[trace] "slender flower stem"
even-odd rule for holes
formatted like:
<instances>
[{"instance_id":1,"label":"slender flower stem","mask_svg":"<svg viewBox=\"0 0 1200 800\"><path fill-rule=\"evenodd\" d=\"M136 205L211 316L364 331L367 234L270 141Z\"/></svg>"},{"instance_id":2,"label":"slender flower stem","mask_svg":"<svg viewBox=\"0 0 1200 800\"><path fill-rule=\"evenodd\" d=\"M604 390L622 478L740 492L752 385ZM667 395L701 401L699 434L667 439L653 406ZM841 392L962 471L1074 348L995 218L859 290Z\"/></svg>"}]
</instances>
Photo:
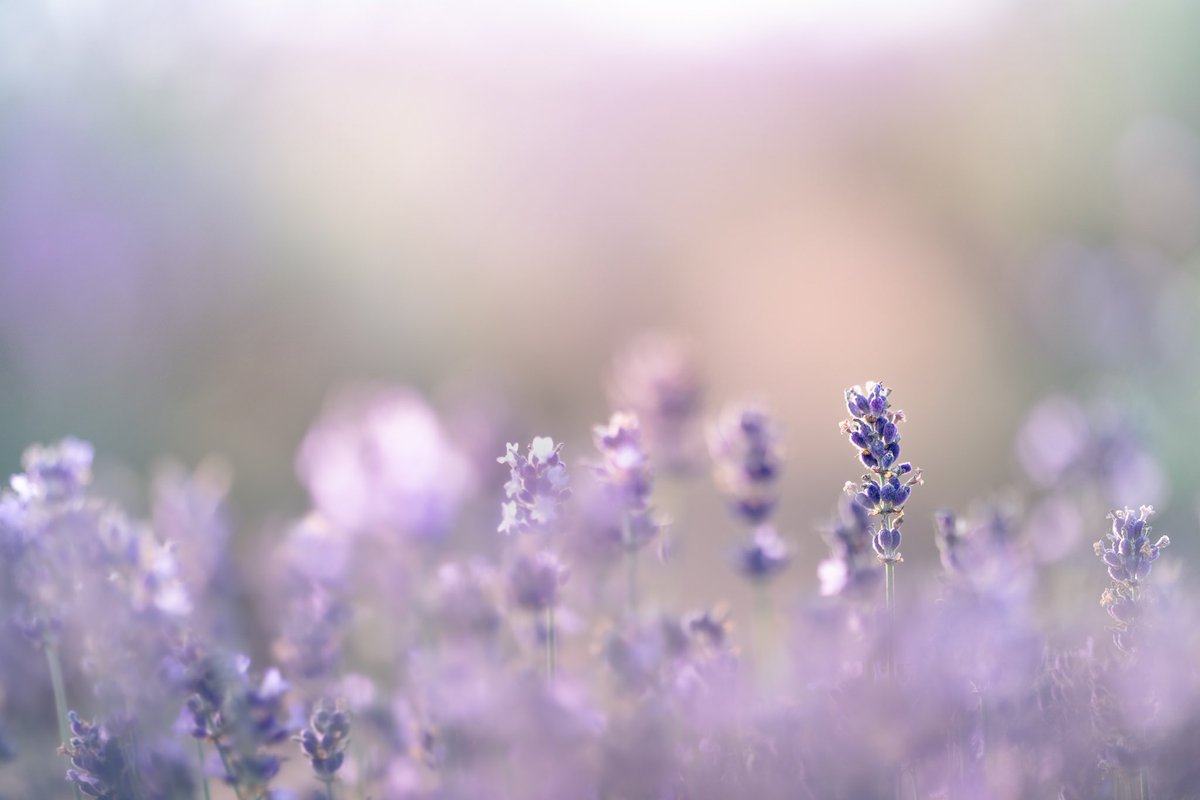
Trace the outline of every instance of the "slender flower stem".
<instances>
[{"instance_id":1,"label":"slender flower stem","mask_svg":"<svg viewBox=\"0 0 1200 800\"><path fill-rule=\"evenodd\" d=\"M1146 773L1144 769L1140 769L1138 775L1138 796L1139 800L1149 800L1149 796Z\"/></svg>"},{"instance_id":2,"label":"slender flower stem","mask_svg":"<svg viewBox=\"0 0 1200 800\"><path fill-rule=\"evenodd\" d=\"M550 604L546 609L546 630L545 635L546 657L546 669L548 681L552 683L554 681L556 673L556 645L555 612L554 605Z\"/></svg>"},{"instance_id":3,"label":"slender flower stem","mask_svg":"<svg viewBox=\"0 0 1200 800\"><path fill-rule=\"evenodd\" d=\"M885 609L888 632L885 638L885 670L888 679L895 678L895 657L892 637L894 633L895 605L895 564L887 561L884 566L885 576Z\"/></svg>"},{"instance_id":4,"label":"slender flower stem","mask_svg":"<svg viewBox=\"0 0 1200 800\"><path fill-rule=\"evenodd\" d=\"M631 618L636 617L639 603L637 559L638 551L633 547L631 525L628 512L622 515L622 538L624 546L624 558L626 570L626 607L627 615Z\"/></svg>"},{"instance_id":5,"label":"slender flower stem","mask_svg":"<svg viewBox=\"0 0 1200 800\"><path fill-rule=\"evenodd\" d=\"M196 738L196 742L198 758L199 758L201 779L202 779L203 792L205 800L211 800L210 788L208 778L205 767L206 761L203 739Z\"/></svg>"},{"instance_id":6,"label":"slender flower stem","mask_svg":"<svg viewBox=\"0 0 1200 800\"><path fill-rule=\"evenodd\" d=\"M44 647L53 691L56 709L57 723L62 746L66 747L70 740L70 735L67 722L67 702L62 670L56 647L49 644ZM78 787L73 785L75 800L82 800L82 796Z\"/></svg>"},{"instance_id":7,"label":"slender flower stem","mask_svg":"<svg viewBox=\"0 0 1200 800\"><path fill-rule=\"evenodd\" d=\"M332 787L334 781L328 780L324 781L325 789L325 793L327 800L334 800L334 791Z\"/></svg>"}]
</instances>

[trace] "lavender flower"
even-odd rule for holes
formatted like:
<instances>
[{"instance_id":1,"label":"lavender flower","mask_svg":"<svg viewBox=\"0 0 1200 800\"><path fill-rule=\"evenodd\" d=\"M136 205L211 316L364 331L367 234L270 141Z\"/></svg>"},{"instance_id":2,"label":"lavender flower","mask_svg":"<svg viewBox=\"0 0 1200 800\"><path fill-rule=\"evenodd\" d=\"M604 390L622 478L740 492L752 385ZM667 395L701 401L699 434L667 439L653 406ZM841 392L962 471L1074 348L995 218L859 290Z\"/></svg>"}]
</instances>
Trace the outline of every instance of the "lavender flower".
<instances>
[{"instance_id":1,"label":"lavender flower","mask_svg":"<svg viewBox=\"0 0 1200 800\"><path fill-rule=\"evenodd\" d=\"M1134 646L1135 629L1143 613L1143 583L1149 574L1153 563L1170 543L1169 537L1163 536L1152 544L1149 535L1152 528L1146 523L1155 510L1149 506L1141 506L1136 513L1131 507L1111 511L1112 527L1110 534L1094 544L1095 553L1105 563L1112 585L1103 592L1101 603L1115 622L1114 641L1122 651L1131 652Z\"/></svg>"},{"instance_id":2,"label":"lavender flower","mask_svg":"<svg viewBox=\"0 0 1200 800\"><path fill-rule=\"evenodd\" d=\"M605 488L608 502L623 519L623 544L628 549L639 549L656 537L663 525L656 519L649 504L653 483L648 456L642 444L642 433L637 416L625 413L614 413L607 425L596 425L593 430L593 440L603 459L595 467L596 475Z\"/></svg>"},{"instance_id":3,"label":"lavender flower","mask_svg":"<svg viewBox=\"0 0 1200 800\"><path fill-rule=\"evenodd\" d=\"M853 596L863 594L877 585L880 575L873 547L874 536L869 519L869 513L854 497L844 496L839 504L838 515L827 531L826 537L831 549L830 557L822 561L817 568L821 594L827 596Z\"/></svg>"},{"instance_id":4,"label":"lavender flower","mask_svg":"<svg viewBox=\"0 0 1200 800\"><path fill-rule=\"evenodd\" d=\"M83 795L102 800L123 800L137 796L133 783L133 771L119 742L101 725L80 719L73 710L68 715L71 737L62 750L73 766L66 772L66 779L75 785Z\"/></svg>"},{"instance_id":5,"label":"lavender flower","mask_svg":"<svg viewBox=\"0 0 1200 800\"><path fill-rule=\"evenodd\" d=\"M569 569L553 553L543 550L532 553L519 553L510 567L508 577L510 595L518 607L533 612L540 612L552 608L558 604L561 590L569 576Z\"/></svg>"},{"instance_id":6,"label":"lavender flower","mask_svg":"<svg viewBox=\"0 0 1200 800\"><path fill-rule=\"evenodd\" d=\"M276 669L267 670L257 687L249 679L249 659L239 656L231 662L225 658L196 654L189 668L185 684L193 691L185 706L192 737L212 742L220 756L224 771L224 780L242 797L254 798L264 793L280 768L280 758L265 749L287 739L292 729L292 721L284 706L284 699L289 687Z\"/></svg>"},{"instance_id":7,"label":"lavender flower","mask_svg":"<svg viewBox=\"0 0 1200 800\"><path fill-rule=\"evenodd\" d=\"M560 454L561 445L556 445L551 437L535 437L526 454L522 455L516 443L508 444L506 454L496 460L510 468L510 479L505 486L506 502L502 504L502 520L498 530L503 533L543 532L552 529L562 514L562 505L570 496L568 472Z\"/></svg>"},{"instance_id":8,"label":"lavender flower","mask_svg":"<svg viewBox=\"0 0 1200 800\"><path fill-rule=\"evenodd\" d=\"M696 421L701 409L702 389L699 370L690 348L681 339L662 333L650 333L635 341L615 359L609 385L609 396L613 407L631 410L639 418L646 432L651 456L661 468L678 471L687 469L694 460Z\"/></svg>"},{"instance_id":9,"label":"lavender flower","mask_svg":"<svg viewBox=\"0 0 1200 800\"><path fill-rule=\"evenodd\" d=\"M317 778L323 782L331 782L343 763L350 732L350 717L344 709L337 707L331 709L319 708L312 716L307 727L295 738L299 743L303 754L308 759Z\"/></svg>"},{"instance_id":10,"label":"lavender flower","mask_svg":"<svg viewBox=\"0 0 1200 800\"><path fill-rule=\"evenodd\" d=\"M774 511L778 498L777 483L781 470L783 454L780 434L773 419L762 408L747 405L729 407L722 413L710 434L710 450L714 463L716 479L734 513L749 523L757 525L766 521Z\"/></svg>"},{"instance_id":11,"label":"lavender flower","mask_svg":"<svg viewBox=\"0 0 1200 800\"><path fill-rule=\"evenodd\" d=\"M772 526L760 526L754 532L750 542L739 549L734 563L741 574L754 581L766 581L782 572L791 560L791 549L778 535Z\"/></svg>"},{"instance_id":12,"label":"lavender flower","mask_svg":"<svg viewBox=\"0 0 1200 800\"><path fill-rule=\"evenodd\" d=\"M860 486L848 482L846 489L868 513L881 519L879 527L875 532L872 544L878 558L886 564L902 560L900 552L901 536L899 527L903 518L903 508L910 495L912 486L921 483L921 473L908 462L899 462L901 439L898 426L905 419L902 411L892 410L889 398L891 391L878 382L869 382L865 387L855 386L845 391L846 403L851 417L841 423L841 429L858 452L861 463L871 471L862 478Z\"/></svg>"}]
</instances>

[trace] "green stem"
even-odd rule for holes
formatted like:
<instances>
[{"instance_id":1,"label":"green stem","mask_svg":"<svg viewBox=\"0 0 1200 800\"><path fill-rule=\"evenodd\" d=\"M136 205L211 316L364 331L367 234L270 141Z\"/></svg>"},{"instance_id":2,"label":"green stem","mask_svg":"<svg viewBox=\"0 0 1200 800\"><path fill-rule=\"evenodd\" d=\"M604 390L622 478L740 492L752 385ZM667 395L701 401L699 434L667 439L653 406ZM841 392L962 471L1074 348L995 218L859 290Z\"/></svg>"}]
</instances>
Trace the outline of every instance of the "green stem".
<instances>
[{"instance_id":1,"label":"green stem","mask_svg":"<svg viewBox=\"0 0 1200 800\"><path fill-rule=\"evenodd\" d=\"M885 637L885 675L890 679L895 678L895 658L893 637L894 633L895 607L895 577L894 573L895 563L888 560L885 564L885 605L887 628L887 633Z\"/></svg>"},{"instance_id":2,"label":"green stem","mask_svg":"<svg viewBox=\"0 0 1200 800\"><path fill-rule=\"evenodd\" d=\"M236 778L228 760L225 750L221 746L219 742L214 741L214 745L217 751L226 774L232 778ZM244 800L240 787L235 780L232 784L237 800Z\"/></svg>"},{"instance_id":3,"label":"green stem","mask_svg":"<svg viewBox=\"0 0 1200 800\"><path fill-rule=\"evenodd\" d=\"M546 647L546 669L549 682L553 683L556 673L556 641L555 618L555 610L553 605L549 605L546 610L546 633L545 637Z\"/></svg>"},{"instance_id":4,"label":"green stem","mask_svg":"<svg viewBox=\"0 0 1200 800\"><path fill-rule=\"evenodd\" d=\"M211 796L209 783L205 768L206 762L203 740L198 738L196 740L197 751L200 765L200 772L202 780L203 792L205 800L211 800Z\"/></svg>"},{"instance_id":5,"label":"green stem","mask_svg":"<svg viewBox=\"0 0 1200 800\"><path fill-rule=\"evenodd\" d=\"M1149 800L1149 796L1146 773L1144 769L1140 769L1138 775L1138 794L1139 800Z\"/></svg>"},{"instance_id":6,"label":"green stem","mask_svg":"<svg viewBox=\"0 0 1200 800\"><path fill-rule=\"evenodd\" d=\"M69 744L70 736L67 719L67 701L62 670L56 647L47 643L45 650L53 691L56 709L57 722L61 743L64 748ZM82 796L77 785L73 785L75 800L82 800Z\"/></svg>"},{"instance_id":7,"label":"green stem","mask_svg":"<svg viewBox=\"0 0 1200 800\"><path fill-rule=\"evenodd\" d=\"M334 791L332 787L333 783L331 779L326 781L324 781L325 787L326 792L325 792L327 800L334 800Z\"/></svg>"}]
</instances>

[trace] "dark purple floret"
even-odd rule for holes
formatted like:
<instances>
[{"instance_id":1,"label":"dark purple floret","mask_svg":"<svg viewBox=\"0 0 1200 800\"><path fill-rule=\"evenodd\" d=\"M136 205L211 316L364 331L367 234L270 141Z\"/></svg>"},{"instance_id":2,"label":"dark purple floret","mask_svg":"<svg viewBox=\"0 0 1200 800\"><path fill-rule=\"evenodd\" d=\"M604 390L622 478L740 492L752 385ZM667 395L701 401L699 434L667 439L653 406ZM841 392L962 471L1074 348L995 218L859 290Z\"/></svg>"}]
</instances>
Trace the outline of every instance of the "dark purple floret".
<instances>
[{"instance_id":1,"label":"dark purple floret","mask_svg":"<svg viewBox=\"0 0 1200 800\"><path fill-rule=\"evenodd\" d=\"M1112 530L1105 539L1094 544L1095 553L1105 562L1112 580L1134 587L1148 576L1152 564L1158 557L1161 551L1171 543L1166 535L1151 543L1149 536L1151 528L1146 522L1154 510L1149 506L1142 506L1136 513L1130 508L1115 510L1109 515L1112 520Z\"/></svg>"},{"instance_id":2,"label":"dark purple floret","mask_svg":"<svg viewBox=\"0 0 1200 800\"><path fill-rule=\"evenodd\" d=\"M68 718L71 738L61 751L70 759L72 766L66 773L66 779L74 784L83 795L102 800L125 800L134 796L133 773L117 738L111 735L104 726L80 719L74 711L69 711Z\"/></svg>"},{"instance_id":3,"label":"dark purple floret","mask_svg":"<svg viewBox=\"0 0 1200 800\"><path fill-rule=\"evenodd\" d=\"M771 526L764 526L755 530L751 541L739 548L736 560L736 567L741 574L754 581L765 581L781 573L791 560L791 550Z\"/></svg>"},{"instance_id":4,"label":"dark purple floret","mask_svg":"<svg viewBox=\"0 0 1200 800\"><path fill-rule=\"evenodd\" d=\"M345 750L349 742L350 726L350 718L348 712L338 706L331 710L323 708L317 710L310 719L308 726L294 739L299 742L302 753L309 761L318 779L324 782L331 781L344 762Z\"/></svg>"}]
</instances>

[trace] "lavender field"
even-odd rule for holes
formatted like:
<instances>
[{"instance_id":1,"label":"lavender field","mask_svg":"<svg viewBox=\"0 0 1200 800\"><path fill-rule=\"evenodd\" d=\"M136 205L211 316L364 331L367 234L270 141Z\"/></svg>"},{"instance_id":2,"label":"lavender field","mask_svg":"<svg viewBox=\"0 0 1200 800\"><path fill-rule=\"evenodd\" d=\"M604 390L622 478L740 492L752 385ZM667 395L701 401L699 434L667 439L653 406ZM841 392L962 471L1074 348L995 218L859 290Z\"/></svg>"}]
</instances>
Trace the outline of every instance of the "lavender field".
<instances>
[{"instance_id":1,"label":"lavender field","mask_svg":"<svg viewBox=\"0 0 1200 800\"><path fill-rule=\"evenodd\" d=\"M480 2L11 0L0 20L0 800L1200 800L1200 161L1200 8L1171 0L1037 4L1006 0Z\"/></svg>"}]
</instances>

